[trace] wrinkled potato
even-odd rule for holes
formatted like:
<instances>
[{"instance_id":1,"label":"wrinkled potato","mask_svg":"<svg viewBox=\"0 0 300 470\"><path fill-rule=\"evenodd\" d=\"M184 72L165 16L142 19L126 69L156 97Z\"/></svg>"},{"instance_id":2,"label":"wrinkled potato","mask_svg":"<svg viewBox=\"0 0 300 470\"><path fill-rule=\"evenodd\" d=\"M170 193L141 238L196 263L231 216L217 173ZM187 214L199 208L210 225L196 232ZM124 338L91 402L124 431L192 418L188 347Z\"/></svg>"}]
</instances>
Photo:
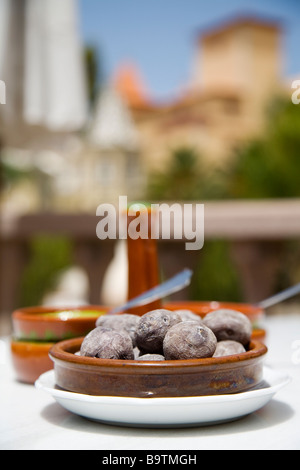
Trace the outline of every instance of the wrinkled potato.
<instances>
[{"instance_id":1,"label":"wrinkled potato","mask_svg":"<svg viewBox=\"0 0 300 470\"><path fill-rule=\"evenodd\" d=\"M213 357L221 357L235 354L239 354L245 352L246 350L242 344L238 342L230 340L224 340L217 343L217 346L215 351Z\"/></svg>"},{"instance_id":2,"label":"wrinkled potato","mask_svg":"<svg viewBox=\"0 0 300 470\"><path fill-rule=\"evenodd\" d=\"M163 343L163 353L166 360L199 358L212 357L215 351L217 343L217 340L214 334L209 328L204 325L199 324L197 321L184 321L186 322L181 322L171 327L166 334Z\"/></svg>"},{"instance_id":3,"label":"wrinkled potato","mask_svg":"<svg viewBox=\"0 0 300 470\"><path fill-rule=\"evenodd\" d=\"M81 345L80 354L82 356L95 357L105 359L127 359L131 360L134 359L133 345L130 337L128 333L124 331L119 332L112 329L99 326L92 330L88 334L84 339Z\"/></svg>"},{"instance_id":4,"label":"wrinkled potato","mask_svg":"<svg viewBox=\"0 0 300 470\"><path fill-rule=\"evenodd\" d=\"M148 353L150 354L145 354L138 357L137 356L137 360L142 361L164 361L165 359L163 355L157 354L152 354Z\"/></svg>"},{"instance_id":5,"label":"wrinkled potato","mask_svg":"<svg viewBox=\"0 0 300 470\"><path fill-rule=\"evenodd\" d=\"M101 316L97 319L96 326L84 339L77 355L110 359L123 359L145 361L156 361L226 356L245 352L252 335L252 325L247 316L238 311L227 309L222 309L211 312L202 318L190 310L184 309L172 311L165 309L156 309L148 312L142 316L127 313Z\"/></svg>"},{"instance_id":6,"label":"wrinkled potato","mask_svg":"<svg viewBox=\"0 0 300 470\"><path fill-rule=\"evenodd\" d=\"M126 331L131 338L134 347L136 346L135 337L136 327L140 317L136 315L127 313L123 313L121 314L115 314L111 315L109 314L100 316L96 322L96 327L100 326L113 329L117 331Z\"/></svg>"},{"instance_id":7,"label":"wrinkled potato","mask_svg":"<svg viewBox=\"0 0 300 470\"><path fill-rule=\"evenodd\" d=\"M242 313L234 310L228 309L220 309L209 313L203 318L203 323L209 328L213 331L218 341L227 340L232 340L236 341L240 343L244 346L248 344L251 338L252 332L252 325L248 317Z\"/></svg>"},{"instance_id":8,"label":"wrinkled potato","mask_svg":"<svg viewBox=\"0 0 300 470\"><path fill-rule=\"evenodd\" d=\"M136 329L136 346L144 353L155 353L162 354L163 348L163 341L166 333L170 327L182 321L178 313L164 309L156 309L141 316Z\"/></svg>"},{"instance_id":9,"label":"wrinkled potato","mask_svg":"<svg viewBox=\"0 0 300 470\"><path fill-rule=\"evenodd\" d=\"M181 309L179 310L175 310L180 316L183 322L184 321L197 321L200 323L202 323L202 319L200 315L198 315L192 311L190 310L185 309Z\"/></svg>"}]
</instances>

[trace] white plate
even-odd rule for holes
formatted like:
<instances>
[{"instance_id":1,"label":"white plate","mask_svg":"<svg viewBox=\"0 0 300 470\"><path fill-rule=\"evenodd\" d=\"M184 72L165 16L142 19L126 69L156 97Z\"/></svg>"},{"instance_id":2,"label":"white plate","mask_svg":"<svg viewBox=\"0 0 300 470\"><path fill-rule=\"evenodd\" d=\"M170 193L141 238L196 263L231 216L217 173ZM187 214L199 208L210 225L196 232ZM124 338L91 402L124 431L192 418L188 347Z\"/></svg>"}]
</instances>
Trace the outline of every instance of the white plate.
<instances>
[{"instance_id":1,"label":"white plate","mask_svg":"<svg viewBox=\"0 0 300 470\"><path fill-rule=\"evenodd\" d=\"M187 397L153 398L116 397L104 396L94 396L70 392L56 388L54 370L49 371L41 375L35 383L36 388L49 393L61 406L78 415L104 423L127 426L144 427L186 427L220 423L221 422L234 420L258 410L268 403L277 391L290 382L290 378L286 374L264 367L264 381L253 390L241 393L226 395Z\"/></svg>"}]
</instances>

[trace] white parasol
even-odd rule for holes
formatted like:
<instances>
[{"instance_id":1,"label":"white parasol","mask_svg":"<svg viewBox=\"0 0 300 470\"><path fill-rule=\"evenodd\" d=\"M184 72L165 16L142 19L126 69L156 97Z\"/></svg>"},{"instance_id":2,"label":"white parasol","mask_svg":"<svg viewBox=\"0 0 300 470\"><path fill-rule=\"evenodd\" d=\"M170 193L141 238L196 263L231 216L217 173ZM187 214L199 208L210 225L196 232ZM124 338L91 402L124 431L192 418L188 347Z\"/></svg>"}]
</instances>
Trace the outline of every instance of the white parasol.
<instances>
[{"instance_id":1,"label":"white parasol","mask_svg":"<svg viewBox=\"0 0 300 470\"><path fill-rule=\"evenodd\" d=\"M49 137L55 133L67 133L79 130L85 125L87 117L87 98L82 50L79 31L76 0L0 0L0 80L4 80L6 87L6 104L1 106L0 113L2 120L2 132L5 144L16 146L27 147L29 142L35 142L36 138L42 143L45 136Z\"/></svg>"}]
</instances>

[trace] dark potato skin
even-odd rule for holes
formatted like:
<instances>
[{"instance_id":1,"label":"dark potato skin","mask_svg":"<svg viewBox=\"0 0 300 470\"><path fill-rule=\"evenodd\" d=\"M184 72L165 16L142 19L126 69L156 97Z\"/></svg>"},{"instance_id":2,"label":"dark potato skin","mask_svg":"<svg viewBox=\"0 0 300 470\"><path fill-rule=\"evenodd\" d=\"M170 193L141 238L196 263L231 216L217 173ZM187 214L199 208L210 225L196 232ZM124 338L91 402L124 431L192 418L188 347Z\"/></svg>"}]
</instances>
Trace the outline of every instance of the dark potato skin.
<instances>
[{"instance_id":1,"label":"dark potato skin","mask_svg":"<svg viewBox=\"0 0 300 470\"><path fill-rule=\"evenodd\" d=\"M135 337L136 327L140 317L137 315L126 313L121 314L109 315L103 315L98 318L96 322L96 326L100 326L113 329L119 331L125 331L129 334L131 338L133 343L133 347L136 347L135 341Z\"/></svg>"},{"instance_id":2,"label":"dark potato skin","mask_svg":"<svg viewBox=\"0 0 300 470\"><path fill-rule=\"evenodd\" d=\"M164 309L156 309L145 314L141 317L137 325L136 334L136 346L144 353L152 353L163 354L163 341L166 333L170 327L182 321L178 313Z\"/></svg>"},{"instance_id":3,"label":"dark potato skin","mask_svg":"<svg viewBox=\"0 0 300 470\"><path fill-rule=\"evenodd\" d=\"M246 350L242 344L238 342L230 340L224 340L217 343L217 346L214 354L213 357L221 357L235 354L239 354L245 352Z\"/></svg>"},{"instance_id":4,"label":"dark potato skin","mask_svg":"<svg viewBox=\"0 0 300 470\"><path fill-rule=\"evenodd\" d=\"M176 310L176 313L178 313L183 321L197 321L200 323L202 323L202 318L198 315L190 310L184 309L180 309L182 310Z\"/></svg>"},{"instance_id":5,"label":"dark potato skin","mask_svg":"<svg viewBox=\"0 0 300 470\"><path fill-rule=\"evenodd\" d=\"M123 359L143 361L157 361L219 357L243 353L247 350L252 334L252 325L247 316L238 311L227 309L221 309L209 313L203 318L189 310L178 310L172 311L165 309L155 309L141 316L127 313L112 315L103 315L98 318L95 329L90 332L83 341L78 355L108 359Z\"/></svg>"},{"instance_id":6,"label":"dark potato skin","mask_svg":"<svg viewBox=\"0 0 300 470\"><path fill-rule=\"evenodd\" d=\"M118 331L108 328L101 327L99 326L92 330L84 339L81 345L80 354L82 356L86 356L107 359L126 359L130 360L134 359L133 347L131 339L128 333L124 331Z\"/></svg>"},{"instance_id":7,"label":"dark potato skin","mask_svg":"<svg viewBox=\"0 0 300 470\"><path fill-rule=\"evenodd\" d=\"M249 342L251 337L252 331L252 325L248 317L240 312L234 310L226 309L221 309L208 313L203 319L203 323L209 328L213 331L216 336L218 341L227 340L233 340L238 342L246 346Z\"/></svg>"},{"instance_id":8,"label":"dark potato skin","mask_svg":"<svg viewBox=\"0 0 300 470\"><path fill-rule=\"evenodd\" d=\"M144 361L161 361L165 360L164 356L159 354L145 354L143 355L138 357L137 360Z\"/></svg>"},{"instance_id":9,"label":"dark potato skin","mask_svg":"<svg viewBox=\"0 0 300 470\"><path fill-rule=\"evenodd\" d=\"M210 329L196 321L185 321L175 325L169 329L165 336L163 344L163 351L166 360L199 358L212 357L215 351L217 343L217 340L214 334Z\"/></svg>"}]
</instances>

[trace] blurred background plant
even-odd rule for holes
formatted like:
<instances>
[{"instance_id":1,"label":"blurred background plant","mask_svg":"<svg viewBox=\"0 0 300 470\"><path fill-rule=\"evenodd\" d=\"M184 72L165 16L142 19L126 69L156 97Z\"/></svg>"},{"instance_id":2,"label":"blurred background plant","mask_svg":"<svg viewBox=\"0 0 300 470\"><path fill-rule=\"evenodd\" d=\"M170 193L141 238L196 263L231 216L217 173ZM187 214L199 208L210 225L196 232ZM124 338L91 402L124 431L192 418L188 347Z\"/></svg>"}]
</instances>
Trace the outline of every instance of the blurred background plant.
<instances>
[{"instance_id":1,"label":"blurred background plant","mask_svg":"<svg viewBox=\"0 0 300 470\"><path fill-rule=\"evenodd\" d=\"M39 236L32 239L30 248L32 255L29 263L25 270L21 280L20 295L20 299L21 305L25 306L40 305L43 299L47 293L56 287L56 283L59 275L72 266L72 247L69 239L62 237Z\"/></svg>"},{"instance_id":2,"label":"blurred background plant","mask_svg":"<svg viewBox=\"0 0 300 470\"><path fill-rule=\"evenodd\" d=\"M226 179L226 190L224 195L228 198L295 198L300 196L300 181L299 158L300 136L300 117L299 108L292 103L281 98L274 98L267 109L266 130L260 138L251 140L236 151L232 163L228 168Z\"/></svg>"},{"instance_id":3,"label":"blurred background plant","mask_svg":"<svg viewBox=\"0 0 300 470\"><path fill-rule=\"evenodd\" d=\"M17 184L21 181L25 179L31 179L33 175L31 171L29 170L19 168L15 167L17 166L11 165L2 158L0 158L1 183L3 188L9 187L11 185Z\"/></svg>"},{"instance_id":4,"label":"blurred background plant","mask_svg":"<svg viewBox=\"0 0 300 470\"><path fill-rule=\"evenodd\" d=\"M217 199L222 195L224 182L221 171L217 169L212 169L206 165L203 158L195 148L182 146L170 151L168 162L166 166L163 170L153 172L149 177L148 181L147 196L149 199L170 201L179 200L198 200Z\"/></svg>"},{"instance_id":5,"label":"blurred background plant","mask_svg":"<svg viewBox=\"0 0 300 470\"><path fill-rule=\"evenodd\" d=\"M265 133L258 139L253 139L239 148L233 157L232 164L227 168L224 196L229 199L258 199L281 198L300 198L300 170L299 159L300 137L300 117L299 108L290 101L276 96L270 103L266 111L267 116ZM280 290L300 281L300 240L287 240L283 242L283 255L281 259L281 267L278 273L278 279L275 289Z\"/></svg>"}]
</instances>

